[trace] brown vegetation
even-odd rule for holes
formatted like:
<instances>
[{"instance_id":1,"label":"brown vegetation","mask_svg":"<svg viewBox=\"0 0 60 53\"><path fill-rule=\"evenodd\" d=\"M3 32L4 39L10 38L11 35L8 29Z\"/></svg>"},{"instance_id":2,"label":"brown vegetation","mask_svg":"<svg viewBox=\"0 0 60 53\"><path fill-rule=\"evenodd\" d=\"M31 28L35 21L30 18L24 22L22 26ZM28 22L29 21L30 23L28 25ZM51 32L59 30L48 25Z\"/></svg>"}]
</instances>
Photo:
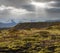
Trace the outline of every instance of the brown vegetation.
<instances>
[{"instance_id":1,"label":"brown vegetation","mask_svg":"<svg viewBox=\"0 0 60 53\"><path fill-rule=\"evenodd\" d=\"M3 53L60 53L60 31L59 26L60 28L60 23L54 23L56 22L52 23L25 23L19 24L13 28L9 29L6 29L0 30L0 52Z\"/></svg>"}]
</instances>

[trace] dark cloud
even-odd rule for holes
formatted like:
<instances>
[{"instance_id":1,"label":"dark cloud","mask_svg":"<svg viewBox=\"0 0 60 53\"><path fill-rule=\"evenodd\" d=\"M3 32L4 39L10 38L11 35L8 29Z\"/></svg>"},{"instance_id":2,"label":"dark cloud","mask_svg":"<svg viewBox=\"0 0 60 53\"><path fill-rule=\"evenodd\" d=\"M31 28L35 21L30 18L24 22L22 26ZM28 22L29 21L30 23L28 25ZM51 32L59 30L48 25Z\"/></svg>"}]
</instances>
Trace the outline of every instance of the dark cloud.
<instances>
[{"instance_id":1,"label":"dark cloud","mask_svg":"<svg viewBox=\"0 0 60 53\"><path fill-rule=\"evenodd\" d=\"M34 5L30 4L31 0L0 0L0 22L1 22L13 19L14 20L17 22L19 21L23 22L28 21L41 21L48 20L52 19L50 20L55 19L53 20L58 19L60 19L60 0L36 0L34 1L40 2L44 2L42 3L46 2L49 4L47 4L49 8L42 9L44 8L38 7L36 8Z\"/></svg>"},{"instance_id":2,"label":"dark cloud","mask_svg":"<svg viewBox=\"0 0 60 53\"><path fill-rule=\"evenodd\" d=\"M33 5L23 5L22 7L23 9L27 9L29 11L35 11L34 7L35 8Z\"/></svg>"},{"instance_id":3,"label":"dark cloud","mask_svg":"<svg viewBox=\"0 0 60 53\"><path fill-rule=\"evenodd\" d=\"M0 5L12 6L20 8L22 5L28 5L28 0L0 0Z\"/></svg>"},{"instance_id":4,"label":"dark cloud","mask_svg":"<svg viewBox=\"0 0 60 53\"><path fill-rule=\"evenodd\" d=\"M56 14L60 13L60 8L54 8L50 9L46 9L47 12L50 13L58 13Z\"/></svg>"}]
</instances>

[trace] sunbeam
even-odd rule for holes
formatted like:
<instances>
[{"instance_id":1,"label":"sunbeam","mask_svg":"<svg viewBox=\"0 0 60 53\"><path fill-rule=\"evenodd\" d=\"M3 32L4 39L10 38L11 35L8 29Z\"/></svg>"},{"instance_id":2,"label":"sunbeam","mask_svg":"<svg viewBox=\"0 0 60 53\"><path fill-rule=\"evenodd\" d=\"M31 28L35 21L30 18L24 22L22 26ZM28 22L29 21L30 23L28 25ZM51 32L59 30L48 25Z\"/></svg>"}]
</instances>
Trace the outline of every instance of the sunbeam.
<instances>
[{"instance_id":1,"label":"sunbeam","mask_svg":"<svg viewBox=\"0 0 60 53\"><path fill-rule=\"evenodd\" d=\"M31 4L39 7L44 8L46 7L46 3L40 2L38 2L32 1Z\"/></svg>"},{"instance_id":2,"label":"sunbeam","mask_svg":"<svg viewBox=\"0 0 60 53\"><path fill-rule=\"evenodd\" d=\"M45 2L36 2L35 0L31 0L31 1L30 5L31 3L34 7L35 5L35 12L37 19L39 16L40 15L46 16L45 8L47 7L47 3Z\"/></svg>"}]
</instances>

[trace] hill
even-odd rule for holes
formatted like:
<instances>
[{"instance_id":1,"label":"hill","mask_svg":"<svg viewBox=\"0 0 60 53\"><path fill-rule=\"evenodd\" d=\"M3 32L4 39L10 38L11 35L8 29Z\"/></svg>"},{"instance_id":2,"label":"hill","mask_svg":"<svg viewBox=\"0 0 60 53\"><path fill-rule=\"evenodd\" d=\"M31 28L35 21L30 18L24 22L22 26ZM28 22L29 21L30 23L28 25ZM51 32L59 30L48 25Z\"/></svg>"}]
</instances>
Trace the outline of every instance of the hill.
<instances>
[{"instance_id":1,"label":"hill","mask_svg":"<svg viewBox=\"0 0 60 53\"><path fill-rule=\"evenodd\" d=\"M38 28L43 28L52 26L56 25L60 25L60 22L27 22L29 23L25 22L27 23L20 23L18 24L13 28L18 29L26 29L35 28L40 29Z\"/></svg>"},{"instance_id":2,"label":"hill","mask_svg":"<svg viewBox=\"0 0 60 53\"><path fill-rule=\"evenodd\" d=\"M34 22L32 23L20 23L14 27L10 28L11 29L6 29L0 30L0 53L60 53L60 23L58 22Z\"/></svg>"}]
</instances>

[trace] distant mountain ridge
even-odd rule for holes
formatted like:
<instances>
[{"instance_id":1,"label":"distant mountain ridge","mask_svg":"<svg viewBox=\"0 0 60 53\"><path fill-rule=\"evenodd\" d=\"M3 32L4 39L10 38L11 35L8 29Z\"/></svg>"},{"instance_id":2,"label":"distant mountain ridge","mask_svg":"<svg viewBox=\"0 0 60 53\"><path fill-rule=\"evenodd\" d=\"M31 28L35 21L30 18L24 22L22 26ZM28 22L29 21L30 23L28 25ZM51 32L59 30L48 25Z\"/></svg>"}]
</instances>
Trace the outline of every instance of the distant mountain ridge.
<instances>
[{"instance_id":1,"label":"distant mountain ridge","mask_svg":"<svg viewBox=\"0 0 60 53\"><path fill-rule=\"evenodd\" d=\"M7 28L15 26L17 24L12 20L11 19L11 23L4 23L0 22L0 28Z\"/></svg>"},{"instance_id":2,"label":"distant mountain ridge","mask_svg":"<svg viewBox=\"0 0 60 53\"><path fill-rule=\"evenodd\" d=\"M60 18L59 20L50 20L44 22L60 22Z\"/></svg>"},{"instance_id":3,"label":"distant mountain ridge","mask_svg":"<svg viewBox=\"0 0 60 53\"><path fill-rule=\"evenodd\" d=\"M53 24L57 25L55 24L60 24L60 20L50 20L42 22L23 22L17 23L12 20L11 19L11 23L0 23L0 28L9 28L13 27L18 29L18 28L23 29L30 28L34 28L35 27L36 28L47 27L51 25L55 25ZM16 27L14 27L14 26L15 26Z\"/></svg>"}]
</instances>

